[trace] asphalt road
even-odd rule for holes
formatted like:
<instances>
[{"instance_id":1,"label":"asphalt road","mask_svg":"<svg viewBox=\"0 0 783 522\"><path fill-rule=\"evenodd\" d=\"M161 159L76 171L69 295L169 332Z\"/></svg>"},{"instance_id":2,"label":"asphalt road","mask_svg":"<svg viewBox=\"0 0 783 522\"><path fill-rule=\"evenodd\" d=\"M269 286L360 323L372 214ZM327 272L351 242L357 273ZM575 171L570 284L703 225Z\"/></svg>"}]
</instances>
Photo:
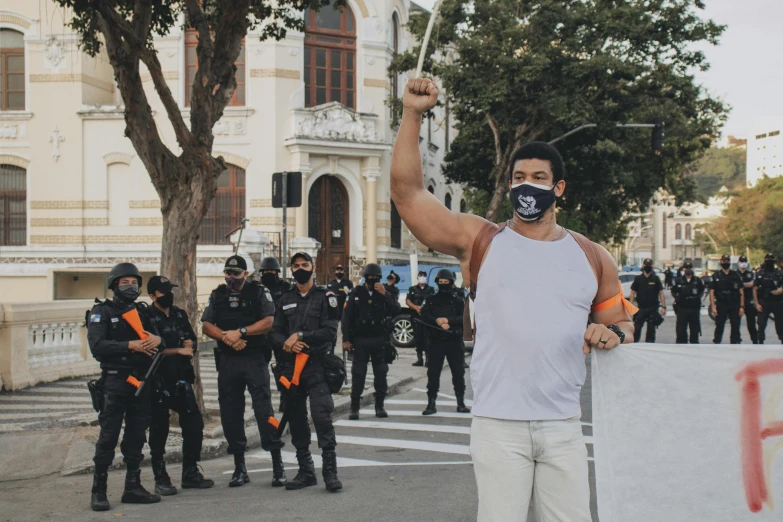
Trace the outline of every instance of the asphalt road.
<instances>
[{"instance_id":1,"label":"asphalt road","mask_svg":"<svg viewBox=\"0 0 783 522\"><path fill-rule=\"evenodd\" d=\"M359 422L348 421L345 416L337 418L339 474L346 488L340 494L328 494L323 487L319 469L319 486L300 491L289 491L271 488L271 463L264 452L255 450L248 454L248 467L251 471L251 482L242 488L228 489L227 484L234 464L230 456L203 462L204 473L217 482L211 490L186 490L151 507L120 504L124 471L110 472L109 493L112 510L106 513L94 513L89 510L90 476L59 477L53 476L27 481L0 482L0 498L4 499L0 520L106 520L120 517L130 520L159 520L172 518L184 520L255 520L276 517L292 520L397 522L410 520L455 521L475 521L477 502L473 472L468 451L470 416L456 413L451 394L449 369L444 369L438 416L424 417L419 415L426 402L424 374L404 392L387 400L389 419L376 419L368 409ZM581 395L583 431L586 436L592 437L592 407L589 377ZM588 442L592 518L597 521L592 444ZM668 317L658 331L658 342L673 342L675 317ZM286 452L289 479L295 474L294 454L289 444ZM151 490L153 482L150 467L143 467L142 482ZM704 340L711 339L713 323L703 316ZM180 466L171 465L169 470L175 484L179 483ZM745 343L749 341L743 321ZM316 463L320 468L320 456L315 456Z\"/></svg>"}]
</instances>

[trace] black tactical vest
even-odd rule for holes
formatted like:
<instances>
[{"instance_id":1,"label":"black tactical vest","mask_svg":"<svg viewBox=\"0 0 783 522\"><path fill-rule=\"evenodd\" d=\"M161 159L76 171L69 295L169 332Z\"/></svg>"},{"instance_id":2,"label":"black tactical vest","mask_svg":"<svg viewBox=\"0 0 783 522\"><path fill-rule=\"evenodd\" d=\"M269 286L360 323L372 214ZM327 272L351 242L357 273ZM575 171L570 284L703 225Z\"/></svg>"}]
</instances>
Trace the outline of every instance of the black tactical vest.
<instances>
[{"instance_id":1,"label":"black tactical vest","mask_svg":"<svg viewBox=\"0 0 783 522\"><path fill-rule=\"evenodd\" d=\"M697 309L701 307L701 299L699 293L704 291L704 283L694 275L689 283L684 276L675 283L676 293L676 302L678 307L684 309Z\"/></svg>"},{"instance_id":2,"label":"black tactical vest","mask_svg":"<svg viewBox=\"0 0 783 522\"><path fill-rule=\"evenodd\" d=\"M464 301L456 297L450 292L437 292L434 296L428 297L426 301L431 313L435 318L446 317L463 316ZM440 332L432 328L425 328L426 333L430 339L442 341L450 340L455 341L462 338L462 326L459 327L451 326L449 330Z\"/></svg>"},{"instance_id":3,"label":"black tactical vest","mask_svg":"<svg viewBox=\"0 0 783 522\"><path fill-rule=\"evenodd\" d=\"M260 286L252 281L246 281L240 293L231 293L225 285L221 285L211 294L212 304L215 308L216 319L215 325L223 331L236 330L240 328L249 326L261 320L261 305L258 301ZM237 352L220 341L216 341L224 353L230 355L241 354L246 350L262 349L265 343L265 336L246 336L247 345L244 351Z\"/></svg>"},{"instance_id":4,"label":"black tactical vest","mask_svg":"<svg viewBox=\"0 0 783 522\"><path fill-rule=\"evenodd\" d=\"M380 337L385 335L385 327L384 322L389 318L383 296L376 292L371 295L365 285L363 285L354 289L348 298L355 299L354 303L355 325L355 337Z\"/></svg>"},{"instance_id":5,"label":"black tactical vest","mask_svg":"<svg viewBox=\"0 0 783 522\"><path fill-rule=\"evenodd\" d=\"M100 314L109 318L110 326L106 333L106 339L116 341L129 341L140 340L139 336L121 315L131 309L123 307L111 300L106 300L102 303L97 305L92 309L91 314ZM97 356L96 358L104 369L127 369L146 370L153 360L148 355L129 351L121 353ZM143 323L148 317L145 305L135 304Z\"/></svg>"}]
</instances>

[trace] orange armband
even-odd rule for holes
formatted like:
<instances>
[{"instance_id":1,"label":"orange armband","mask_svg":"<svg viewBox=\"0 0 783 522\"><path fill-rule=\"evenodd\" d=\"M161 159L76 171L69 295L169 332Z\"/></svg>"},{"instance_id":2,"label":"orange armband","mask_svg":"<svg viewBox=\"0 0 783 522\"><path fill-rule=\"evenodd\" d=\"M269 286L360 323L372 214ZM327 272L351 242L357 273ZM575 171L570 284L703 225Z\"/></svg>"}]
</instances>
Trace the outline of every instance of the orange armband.
<instances>
[{"instance_id":1,"label":"orange armband","mask_svg":"<svg viewBox=\"0 0 783 522\"><path fill-rule=\"evenodd\" d=\"M591 311L594 312L598 312L609 309L615 306L619 303L622 303L626 311L632 316L638 312L638 308L626 299L624 297L621 284L618 282L620 285L620 290L618 294L600 303L593 305Z\"/></svg>"}]
</instances>

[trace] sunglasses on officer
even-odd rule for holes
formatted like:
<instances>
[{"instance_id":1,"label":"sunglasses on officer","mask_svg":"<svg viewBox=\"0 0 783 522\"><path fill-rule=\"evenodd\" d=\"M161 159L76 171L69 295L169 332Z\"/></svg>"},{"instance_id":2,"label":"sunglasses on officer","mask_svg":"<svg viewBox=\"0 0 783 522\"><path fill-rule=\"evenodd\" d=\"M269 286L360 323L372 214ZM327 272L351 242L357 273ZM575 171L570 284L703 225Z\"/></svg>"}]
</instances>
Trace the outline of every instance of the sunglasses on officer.
<instances>
[{"instance_id":1,"label":"sunglasses on officer","mask_svg":"<svg viewBox=\"0 0 783 522\"><path fill-rule=\"evenodd\" d=\"M227 268L225 269L224 270L224 274L228 276L239 276L243 274L246 271L240 268Z\"/></svg>"}]
</instances>

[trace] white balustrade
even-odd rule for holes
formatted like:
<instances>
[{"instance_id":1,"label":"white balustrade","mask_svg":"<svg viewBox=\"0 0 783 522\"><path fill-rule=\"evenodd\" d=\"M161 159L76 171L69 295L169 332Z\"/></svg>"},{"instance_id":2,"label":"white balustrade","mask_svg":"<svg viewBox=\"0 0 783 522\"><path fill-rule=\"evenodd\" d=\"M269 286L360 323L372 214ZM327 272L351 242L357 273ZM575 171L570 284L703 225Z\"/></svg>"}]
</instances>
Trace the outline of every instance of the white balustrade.
<instances>
[{"instance_id":1,"label":"white balustrade","mask_svg":"<svg viewBox=\"0 0 783 522\"><path fill-rule=\"evenodd\" d=\"M80 354L81 348L78 329L82 326L76 322L35 325L29 326L28 341L28 365L30 369L34 369L58 366L83 361Z\"/></svg>"}]
</instances>

